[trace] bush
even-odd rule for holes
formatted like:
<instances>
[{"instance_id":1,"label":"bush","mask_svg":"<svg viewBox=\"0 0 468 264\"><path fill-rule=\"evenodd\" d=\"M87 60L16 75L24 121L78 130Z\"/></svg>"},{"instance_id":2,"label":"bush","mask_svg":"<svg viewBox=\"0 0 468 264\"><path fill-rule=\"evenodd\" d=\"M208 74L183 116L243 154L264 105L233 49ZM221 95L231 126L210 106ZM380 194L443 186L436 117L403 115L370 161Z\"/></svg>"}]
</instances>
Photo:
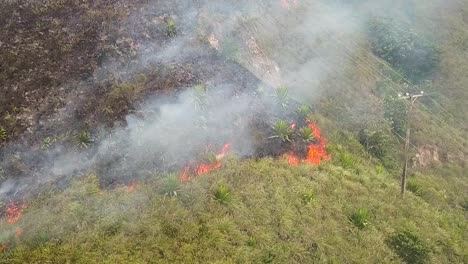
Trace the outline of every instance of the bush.
<instances>
[{"instance_id":1,"label":"bush","mask_svg":"<svg viewBox=\"0 0 468 264\"><path fill-rule=\"evenodd\" d=\"M275 135L272 137L276 137L282 139L283 141L287 141L290 142L292 137L293 131L288 122L287 122L283 120L278 120L272 127L273 131Z\"/></svg>"},{"instance_id":2,"label":"bush","mask_svg":"<svg viewBox=\"0 0 468 264\"><path fill-rule=\"evenodd\" d=\"M179 191L180 185L180 181L176 174L170 174L165 180L164 178L164 183L163 187L162 192L165 196L173 197L177 196Z\"/></svg>"},{"instance_id":3,"label":"bush","mask_svg":"<svg viewBox=\"0 0 468 264\"><path fill-rule=\"evenodd\" d=\"M406 263L417 264L427 263L429 259L429 247L423 243L419 237L415 234L409 231L402 231L397 234L393 235L388 241L389 246L398 254L400 258L406 262Z\"/></svg>"},{"instance_id":4,"label":"bush","mask_svg":"<svg viewBox=\"0 0 468 264\"><path fill-rule=\"evenodd\" d=\"M440 53L434 44L428 41L409 28L401 28L405 25L398 25L393 19L375 18L369 23L368 34L373 53L389 63L394 67L405 75L405 77L413 82L418 82L431 76L437 69L440 59Z\"/></svg>"},{"instance_id":5,"label":"bush","mask_svg":"<svg viewBox=\"0 0 468 264\"><path fill-rule=\"evenodd\" d=\"M91 136L90 135L88 131L82 131L76 135L76 137L77 143L79 147L85 149L89 147L92 142Z\"/></svg>"},{"instance_id":6,"label":"bush","mask_svg":"<svg viewBox=\"0 0 468 264\"><path fill-rule=\"evenodd\" d=\"M360 229L362 229L369 225L370 214L366 208L359 208L358 210L353 213L349 216L349 220L357 227Z\"/></svg>"},{"instance_id":7,"label":"bush","mask_svg":"<svg viewBox=\"0 0 468 264\"><path fill-rule=\"evenodd\" d=\"M299 136L305 141L310 141L314 139L314 137L312 129L309 127L302 127L299 131Z\"/></svg>"}]
</instances>

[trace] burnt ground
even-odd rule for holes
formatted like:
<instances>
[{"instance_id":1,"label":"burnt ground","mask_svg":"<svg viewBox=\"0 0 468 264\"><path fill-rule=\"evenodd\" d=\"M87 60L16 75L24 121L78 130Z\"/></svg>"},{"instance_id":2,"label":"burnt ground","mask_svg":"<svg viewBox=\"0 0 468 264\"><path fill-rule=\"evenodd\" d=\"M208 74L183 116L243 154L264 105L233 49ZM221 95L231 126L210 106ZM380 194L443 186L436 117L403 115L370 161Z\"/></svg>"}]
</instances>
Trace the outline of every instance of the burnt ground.
<instances>
[{"instance_id":1,"label":"burnt ground","mask_svg":"<svg viewBox=\"0 0 468 264\"><path fill-rule=\"evenodd\" d=\"M126 117L130 114L144 119L147 113L140 113L138 107L149 98L162 98L164 102L176 101L179 94L188 88L201 84L211 87L230 85L234 97L236 93L254 93L262 82L249 71L211 47L206 40L193 33L196 24L194 18L185 13L195 6L179 6L166 0L159 10L141 10L146 6L138 2L114 1L108 3L97 1L70 1L62 5L50 6L44 3L19 2L7 4L0 14L1 22L6 25L0 36L1 52L0 83L2 87L0 101L0 124L7 132L7 140L0 142L0 157L4 179L25 179L14 184L35 186L38 179L60 179L58 184L66 186L70 178L61 178L52 171L44 168L63 156L74 155L77 164L83 163L83 168L92 168L97 174L104 175L102 184L109 186L146 176L156 171L177 170L192 158L181 156L169 164L163 153L151 152L147 157L158 157L145 160L132 159L118 149L108 157L102 158L95 165L85 164L88 159L93 160L97 150L90 145L90 149L82 149L77 146L77 136L82 132L89 133L90 138L97 141L116 130L126 127ZM303 126L304 120L299 119L296 112L299 103L290 102L288 109L275 110L269 98L267 103L259 99L252 102L250 113L240 118L252 135L253 157L279 156L288 151L305 152L305 145L300 142L284 142L272 137L272 124L280 119ZM161 57L152 57L156 54L166 54L168 47L180 45L178 52ZM8 193L9 197L20 196L31 189L10 188L16 193ZM175 20L176 31L172 32L168 25L169 20ZM66 172L70 175L80 175L87 172L74 170ZM124 141L119 145L122 149L129 148ZM122 167L122 163L132 165ZM224 142L213 142L218 145Z\"/></svg>"}]
</instances>

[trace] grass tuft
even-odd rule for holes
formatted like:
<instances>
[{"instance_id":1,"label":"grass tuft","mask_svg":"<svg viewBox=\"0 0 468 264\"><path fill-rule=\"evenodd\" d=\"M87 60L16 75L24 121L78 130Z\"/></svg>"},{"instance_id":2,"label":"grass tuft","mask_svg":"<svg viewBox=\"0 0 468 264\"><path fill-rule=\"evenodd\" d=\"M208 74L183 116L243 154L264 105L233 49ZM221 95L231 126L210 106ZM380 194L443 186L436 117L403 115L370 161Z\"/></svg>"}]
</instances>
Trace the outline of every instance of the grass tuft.
<instances>
[{"instance_id":1,"label":"grass tuft","mask_svg":"<svg viewBox=\"0 0 468 264\"><path fill-rule=\"evenodd\" d=\"M213 198L220 203L225 205L229 204L232 200L232 196L229 187L223 184L217 187L213 194Z\"/></svg>"},{"instance_id":2,"label":"grass tuft","mask_svg":"<svg viewBox=\"0 0 468 264\"><path fill-rule=\"evenodd\" d=\"M367 209L365 208L359 208L358 210L354 212L349 216L349 220L357 227L360 229L363 229L369 225L370 215Z\"/></svg>"}]
</instances>

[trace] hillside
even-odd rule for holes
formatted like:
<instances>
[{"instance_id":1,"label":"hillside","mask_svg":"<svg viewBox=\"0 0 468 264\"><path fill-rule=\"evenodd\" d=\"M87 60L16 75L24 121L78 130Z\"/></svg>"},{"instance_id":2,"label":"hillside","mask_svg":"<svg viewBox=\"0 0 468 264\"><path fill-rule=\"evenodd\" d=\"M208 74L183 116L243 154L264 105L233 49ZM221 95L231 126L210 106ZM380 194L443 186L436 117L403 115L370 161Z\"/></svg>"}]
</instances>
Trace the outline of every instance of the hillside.
<instances>
[{"instance_id":1,"label":"hillside","mask_svg":"<svg viewBox=\"0 0 468 264\"><path fill-rule=\"evenodd\" d=\"M468 182L467 178L468 132L468 1L340 0L184 1L139 1L15 0L0 3L0 229L0 263L468 263ZM406 195L400 195L400 180L404 155L404 138L408 128L412 128L409 149L409 176ZM409 103L398 94L420 94L424 95L416 100L408 123Z\"/></svg>"}]
</instances>

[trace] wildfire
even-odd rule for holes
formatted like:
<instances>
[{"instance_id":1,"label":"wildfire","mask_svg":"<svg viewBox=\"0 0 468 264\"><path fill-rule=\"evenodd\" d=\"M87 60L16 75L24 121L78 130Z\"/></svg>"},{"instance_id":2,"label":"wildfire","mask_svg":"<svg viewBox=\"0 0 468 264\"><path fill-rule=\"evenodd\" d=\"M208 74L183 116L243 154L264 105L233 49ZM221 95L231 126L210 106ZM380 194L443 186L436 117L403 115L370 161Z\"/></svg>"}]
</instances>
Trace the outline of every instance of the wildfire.
<instances>
[{"instance_id":1,"label":"wildfire","mask_svg":"<svg viewBox=\"0 0 468 264\"><path fill-rule=\"evenodd\" d=\"M189 181L191 180L190 173L192 171L194 172L195 176L199 176L203 174L205 174L221 167L221 162L220 162L225 156L228 152L231 146L230 144L225 144L221 150L217 156L216 154L216 161L214 162L209 164L205 163L201 163L193 169L192 168L194 167L190 166L186 166L181 173L179 177L180 181L183 182Z\"/></svg>"},{"instance_id":2,"label":"wildfire","mask_svg":"<svg viewBox=\"0 0 468 264\"><path fill-rule=\"evenodd\" d=\"M0 244L0 252L1 252L8 246L8 242L3 242L5 243Z\"/></svg>"},{"instance_id":3,"label":"wildfire","mask_svg":"<svg viewBox=\"0 0 468 264\"><path fill-rule=\"evenodd\" d=\"M135 188L136 184L136 182L133 182L128 188L128 192L132 192Z\"/></svg>"},{"instance_id":4,"label":"wildfire","mask_svg":"<svg viewBox=\"0 0 468 264\"><path fill-rule=\"evenodd\" d=\"M309 122L308 127L311 129L316 142L308 146L308 150L306 158L302 160L302 162L315 165L320 165L321 161L326 160L330 160L331 156L326 151L327 142L326 138L322 137L321 130L315 123ZM295 154L291 152L285 154L287 160L289 165L300 165L301 159ZM290 127L293 128L293 126Z\"/></svg>"},{"instance_id":5,"label":"wildfire","mask_svg":"<svg viewBox=\"0 0 468 264\"><path fill-rule=\"evenodd\" d=\"M23 212L26 207L24 204L21 204L12 202L7 206L6 210L7 222L10 224L12 224L18 221L22 215Z\"/></svg>"},{"instance_id":6,"label":"wildfire","mask_svg":"<svg viewBox=\"0 0 468 264\"><path fill-rule=\"evenodd\" d=\"M287 153L286 156L287 160L289 165L299 165L300 161L300 160L294 153L290 152L291 153Z\"/></svg>"}]
</instances>

